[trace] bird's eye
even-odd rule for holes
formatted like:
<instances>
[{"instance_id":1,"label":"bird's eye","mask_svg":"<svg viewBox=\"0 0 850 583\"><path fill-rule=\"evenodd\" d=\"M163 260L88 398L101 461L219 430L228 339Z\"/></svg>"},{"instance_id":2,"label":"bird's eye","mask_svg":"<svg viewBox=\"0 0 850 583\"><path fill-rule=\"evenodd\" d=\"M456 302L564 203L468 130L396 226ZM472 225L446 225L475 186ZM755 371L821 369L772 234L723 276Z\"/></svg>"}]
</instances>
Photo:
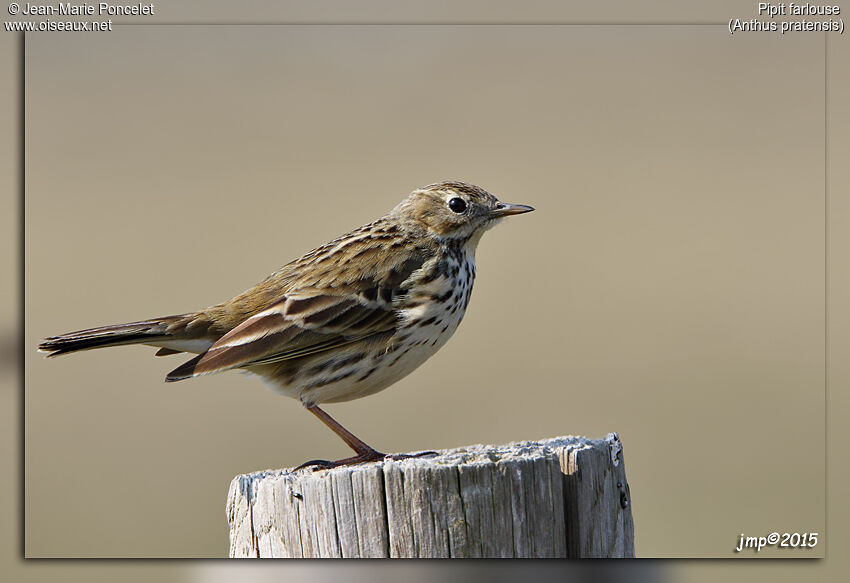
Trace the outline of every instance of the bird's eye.
<instances>
[{"instance_id":1,"label":"bird's eye","mask_svg":"<svg viewBox=\"0 0 850 583\"><path fill-rule=\"evenodd\" d=\"M464 212L467 208L467 203L463 199L458 197L453 197L455 198L450 199L448 203L449 208L454 212L459 214Z\"/></svg>"}]
</instances>

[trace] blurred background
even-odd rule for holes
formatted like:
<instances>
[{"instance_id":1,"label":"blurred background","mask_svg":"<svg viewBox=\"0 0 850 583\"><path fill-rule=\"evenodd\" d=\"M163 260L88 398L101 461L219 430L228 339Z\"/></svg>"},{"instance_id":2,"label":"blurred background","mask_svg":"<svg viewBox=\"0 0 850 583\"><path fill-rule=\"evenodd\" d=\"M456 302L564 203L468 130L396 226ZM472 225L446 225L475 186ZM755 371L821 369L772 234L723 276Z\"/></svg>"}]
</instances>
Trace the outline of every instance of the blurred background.
<instances>
[{"instance_id":1,"label":"blurred background","mask_svg":"<svg viewBox=\"0 0 850 583\"><path fill-rule=\"evenodd\" d=\"M635 518L637 554L644 557L731 557L740 532L824 531L824 36L729 35L722 26L367 26L191 27L123 27L106 36L29 35L26 46L25 349L25 550L27 557L222 557L228 549L223 497L234 474L295 465L308 458L346 456L345 446L293 401L276 396L247 376L227 374L166 386L160 380L181 358L153 359L151 349L128 347L45 361L31 349L44 336L80 328L187 311L229 298L304 251L384 213L415 187L446 178L476 182L506 201L533 204L539 212L509 221L486 236L479 249L477 286L464 323L450 343L416 373L375 397L328 407L347 426L378 448L401 451L576 434L598 437L617 430L623 440ZM201 567L178 575L212 581L217 574ZM824 544L806 555L823 556Z\"/></svg>"}]
</instances>

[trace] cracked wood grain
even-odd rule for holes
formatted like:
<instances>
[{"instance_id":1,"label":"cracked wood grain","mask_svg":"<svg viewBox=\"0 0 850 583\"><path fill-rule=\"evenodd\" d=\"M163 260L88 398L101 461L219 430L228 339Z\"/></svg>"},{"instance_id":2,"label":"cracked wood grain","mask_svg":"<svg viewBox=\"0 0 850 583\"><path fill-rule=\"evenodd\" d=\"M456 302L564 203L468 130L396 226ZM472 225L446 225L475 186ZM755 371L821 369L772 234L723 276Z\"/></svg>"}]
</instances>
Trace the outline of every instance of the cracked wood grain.
<instances>
[{"instance_id":1,"label":"cracked wood grain","mask_svg":"<svg viewBox=\"0 0 850 583\"><path fill-rule=\"evenodd\" d=\"M322 471L266 471L237 476L231 483L227 504L231 557L457 557L526 557L531 558L634 557L633 524L621 444L615 433L604 439L592 440L580 437L562 437L496 446L472 446L439 452L437 456L382 462Z\"/></svg>"}]
</instances>

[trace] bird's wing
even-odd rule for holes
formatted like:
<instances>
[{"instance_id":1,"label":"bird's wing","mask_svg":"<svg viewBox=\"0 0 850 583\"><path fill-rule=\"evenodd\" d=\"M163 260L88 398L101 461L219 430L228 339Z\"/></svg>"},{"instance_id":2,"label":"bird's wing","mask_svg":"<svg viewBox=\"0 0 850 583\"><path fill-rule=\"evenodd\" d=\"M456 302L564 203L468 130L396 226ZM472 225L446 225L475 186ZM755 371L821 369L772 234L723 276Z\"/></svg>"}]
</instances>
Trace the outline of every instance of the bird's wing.
<instances>
[{"instance_id":1,"label":"bird's wing","mask_svg":"<svg viewBox=\"0 0 850 583\"><path fill-rule=\"evenodd\" d=\"M265 309L251 316L225 334L204 353L188 361L167 375L166 381L174 381L251 365L266 364L298 358L333 349L340 346L393 331L397 324L397 316L393 306L394 299L407 292L401 284L424 263L426 257L418 256L413 258L401 256L392 268L373 273L368 270L342 270L343 276L328 286L301 285L287 291L283 297Z\"/></svg>"}]
</instances>

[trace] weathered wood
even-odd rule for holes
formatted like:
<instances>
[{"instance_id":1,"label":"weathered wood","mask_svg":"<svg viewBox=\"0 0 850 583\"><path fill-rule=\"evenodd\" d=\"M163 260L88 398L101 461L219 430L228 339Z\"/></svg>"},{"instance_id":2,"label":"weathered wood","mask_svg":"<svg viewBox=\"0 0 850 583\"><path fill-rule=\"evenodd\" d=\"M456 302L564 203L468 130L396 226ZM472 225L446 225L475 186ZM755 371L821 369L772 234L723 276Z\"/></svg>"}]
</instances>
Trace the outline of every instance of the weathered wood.
<instances>
[{"instance_id":1,"label":"weathered wood","mask_svg":"<svg viewBox=\"0 0 850 583\"><path fill-rule=\"evenodd\" d=\"M497 446L474 446L444 451L435 456L377 463L319 471L265 471L236 477L231 484L227 503L231 557L634 557L631 503L619 437L610 433L606 439L592 440L581 437L562 437Z\"/></svg>"}]
</instances>

